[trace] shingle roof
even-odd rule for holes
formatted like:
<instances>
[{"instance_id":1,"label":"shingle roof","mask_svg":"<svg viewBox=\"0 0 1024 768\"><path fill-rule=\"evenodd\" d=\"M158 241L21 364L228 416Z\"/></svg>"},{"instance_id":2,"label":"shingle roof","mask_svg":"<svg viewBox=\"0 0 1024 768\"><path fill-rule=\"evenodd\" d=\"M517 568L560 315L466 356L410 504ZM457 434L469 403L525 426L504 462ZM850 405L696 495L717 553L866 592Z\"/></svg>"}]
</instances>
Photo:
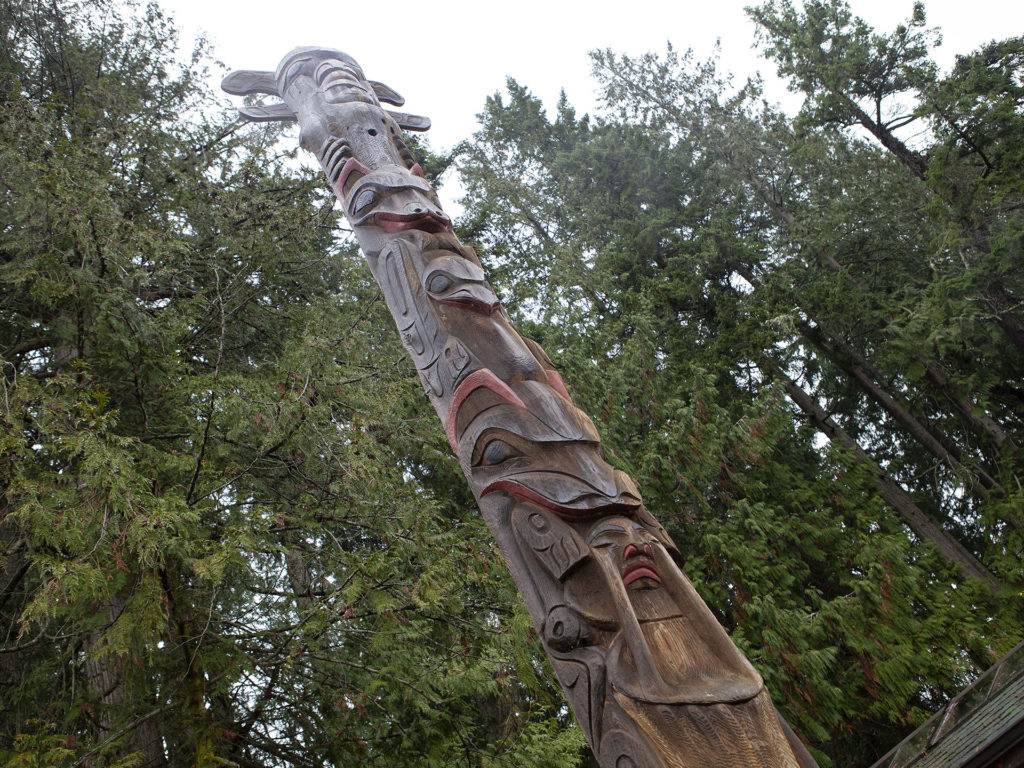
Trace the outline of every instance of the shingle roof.
<instances>
[{"instance_id":1,"label":"shingle roof","mask_svg":"<svg viewBox=\"0 0 1024 768\"><path fill-rule=\"evenodd\" d=\"M981 768L1015 743L1024 740L1024 643L1021 643L871 768Z\"/></svg>"}]
</instances>

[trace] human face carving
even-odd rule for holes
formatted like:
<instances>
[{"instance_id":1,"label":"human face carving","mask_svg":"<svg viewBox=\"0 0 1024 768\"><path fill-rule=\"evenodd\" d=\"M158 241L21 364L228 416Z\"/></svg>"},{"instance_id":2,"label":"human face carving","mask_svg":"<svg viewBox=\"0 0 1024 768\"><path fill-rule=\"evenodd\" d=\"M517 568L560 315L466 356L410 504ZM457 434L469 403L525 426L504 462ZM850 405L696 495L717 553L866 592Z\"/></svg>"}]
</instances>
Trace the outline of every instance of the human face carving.
<instances>
[{"instance_id":1,"label":"human face carving","mask_svg":"<svg viewBox=\"0 0 1024 768\"><path fill-rule=\"evenodd\" d=\"M592 549L605 550L617 567L623 582L629 589L651 589L661 586L661 575L654 560L653 546L658 540L638 522L620 516L603 519L592 529L588 537L588 543Z\"/></svg>"}]
</instances>

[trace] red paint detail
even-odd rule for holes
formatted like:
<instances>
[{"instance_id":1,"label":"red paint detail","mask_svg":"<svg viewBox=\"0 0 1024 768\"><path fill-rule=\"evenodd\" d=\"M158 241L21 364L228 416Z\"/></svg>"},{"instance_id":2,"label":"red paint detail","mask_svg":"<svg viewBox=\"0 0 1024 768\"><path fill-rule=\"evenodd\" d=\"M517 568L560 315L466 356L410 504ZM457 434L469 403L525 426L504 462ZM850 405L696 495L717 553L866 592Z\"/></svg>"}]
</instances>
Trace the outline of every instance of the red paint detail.
<instances>
[{"instance_id":1,"label":"red paint detail","mask_svg":"<svg viewBox=\"0 0 1024 768\"><path fill-rule=\"evenodd\" d=\"M425 178L424 173L419 163L415 163L409 170L412 175L417 176L421 178Z\"/></svg>"},{"instance_id":2,"label":"red paint detail","mask_svg":"<svg viewBox=\"0 0 1024 768\"><path fill-rule=\"evenodd\" d=\"M631 543L626 545L623 551L623 559L626 563L623 573L623 582L627 585L640 578L650 578L660 583L661 581L656 565L649 557L653 555L650 544L645 542L642 549Z\"/></svg>"},{"instance_id":3,"label":"red paint detail","mask_svg":"<svg viewBox=\"0 0 1024 768\"><path fill-rule=\"evenodd\" d=\"M649 578L661 583L660 577L653 565L649 565L642 563L635 563L633 567L628 567L623 577L623 583L627 585L641 578Z\"/></svg>"},{"instance_id":4,"label":"red paint detail","mask_svg":"<svg viewBox=\"0 0 1024 768\"><path fill-rule=\"evenodd\" d=\"M409 230L421 230L430 233L439 233L445 231L451 231L451 220L446 216L429 211L418 213L412 214L378 213L373 216L373 223L387 232L394 233Z\"/></svg>"},{"instance_id":5,"label":"red paint detail","mask_svg":"<svg viewBox=\"0 0 1024 768\"><path fill-rule=\"evenodd\" d=\"M570 402L573 402L567 390L563 380L559 373L552 369L546 369L545 372L548 378L550 386L557 392Z\"/></svg>"},{"instance_id":6,"label":"red paint detail","mask_svg":"<svg viewBox=\"0 0 1024 768\"><path fill-rule=\"evenodd\" d=\"M538 494L513 480L499 480L489 485L481 492L481 496L498 491L505 492L521 501L530 502L555 513L561 518L573 521L591 520L596 517L603 516L617 512L628 512L633 510L634 506L618 503L607 504L592 508L580 509L566 507Z\"/></svg>"},{"instance_id":7,"label":"red paint detail","mask_svg":"<svg viewBox=\"0 0 1024 768\"><path fill-rule=\"evenodd\" d=\"M476 312L490 317L500 306L500 302L488 303L472 298L456 298L454 299L440 299L438 303L454 306Z\"/></svg>"},{"instance_id":8,"label":"red paint detail","mask_svg":"<svg viewBox=\"0 0 1024 768\"><path fill-rule=\"evenodd\" d=\"M357 171L364 175L368 175L372 172L363 166L353 157L348 159L343 167L336 183L335 190L340 197L344 197L344 188L349 176L352 172Z\"/></svg>"},{"instance_id":9,"label":"red paint detail","mask_svg":"<svg viewBox=\"0 0 1024 768\"><path fill-rule=\"evenodd\" d=\"M500 480L489 485L481 492L481 496L497 491L503 491L522 501L530 502L555 513L561 517L572 520L582 520L607 514L604 509L580 510L564 507L551 500L541 496L535 492L518 483L508 480Z\"/></svg>"},{"instance_id":10,"label":"red paint detail","mask_svg":"<svg viewBox=\"0 0 1024 768\"><path fill-rule=\"evenodd\" d=\"M458 412L466 398L476 389L481 387L489 389L497 394L509 403L525 410L526 406L523 402L511 389L506 383L502 381L489 369L484 368L473 372L462 381L453 394L445 420L445 430L454 453L457 451L456 431Z\"/></svg>"}]
</instances>

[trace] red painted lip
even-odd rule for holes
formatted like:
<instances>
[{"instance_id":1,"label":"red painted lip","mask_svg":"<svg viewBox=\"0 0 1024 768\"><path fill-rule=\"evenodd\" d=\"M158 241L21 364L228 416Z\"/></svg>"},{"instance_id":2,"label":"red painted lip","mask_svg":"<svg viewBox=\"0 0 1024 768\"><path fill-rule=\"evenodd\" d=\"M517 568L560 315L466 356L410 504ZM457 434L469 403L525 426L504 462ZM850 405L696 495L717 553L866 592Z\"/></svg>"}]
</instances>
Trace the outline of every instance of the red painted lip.
<instances>
[{"instance_id":1,"label":"red painted lip","mask_svg":"<svg viewBox=\"0 0 1024 768\"><path fill-rule=\"evenodd\" d=\"M376 213L373 218L373 223L390 233L395 233L408 230L419 230L434 234L450 231L452 227L450 218L428 211L414 214Z\"/></svg>"},{"instance_id":2,"label":"red painted lip","mask_svg":"<svg viewBox=\"0 0 1024 768\"><path fill-rule=\"evenodd\" d=\"M623 582L627 585L641 578L649 578L661 583L660 576L654 563L645 557L634 557L627 564L623 572Z\"/></svg>"}]
</instances>

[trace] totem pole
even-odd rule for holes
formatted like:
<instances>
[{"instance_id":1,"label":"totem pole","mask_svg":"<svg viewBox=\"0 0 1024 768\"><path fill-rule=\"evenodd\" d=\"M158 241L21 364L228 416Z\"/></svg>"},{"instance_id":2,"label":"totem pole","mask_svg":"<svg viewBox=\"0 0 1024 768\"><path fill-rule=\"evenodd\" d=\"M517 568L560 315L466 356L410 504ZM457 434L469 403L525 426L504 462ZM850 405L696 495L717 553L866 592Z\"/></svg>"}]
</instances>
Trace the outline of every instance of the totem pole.
<instances>
[{"instance_id":1,"label":"totem pole","mask_svg":"<svg viewBox=\"0 0 1024 768\"><path fill-rule=\"evenodd\" d=\"M427 130L428 119L382 108L381 102L401 107L403 99L386 85L367 79L354 59L337 50L299 47L284 58L276 72L238 70L225 77L222 88L235 95L272 94L285 103L240 108L241 117L254 121L298 121L301 146L316 155L348 218L493 536L521 593L570 704L600 764L606 768L752 768L810 768L815 763L776 712L760 676L735 646L679 568L680 554L662 526L649 513L632 478L603 461L598 433L590 419L576 406L544 350L518 333L492 290L475 252L458 241L435 193L404 142L402 130Z\"/></svg>"}]
</instances>

